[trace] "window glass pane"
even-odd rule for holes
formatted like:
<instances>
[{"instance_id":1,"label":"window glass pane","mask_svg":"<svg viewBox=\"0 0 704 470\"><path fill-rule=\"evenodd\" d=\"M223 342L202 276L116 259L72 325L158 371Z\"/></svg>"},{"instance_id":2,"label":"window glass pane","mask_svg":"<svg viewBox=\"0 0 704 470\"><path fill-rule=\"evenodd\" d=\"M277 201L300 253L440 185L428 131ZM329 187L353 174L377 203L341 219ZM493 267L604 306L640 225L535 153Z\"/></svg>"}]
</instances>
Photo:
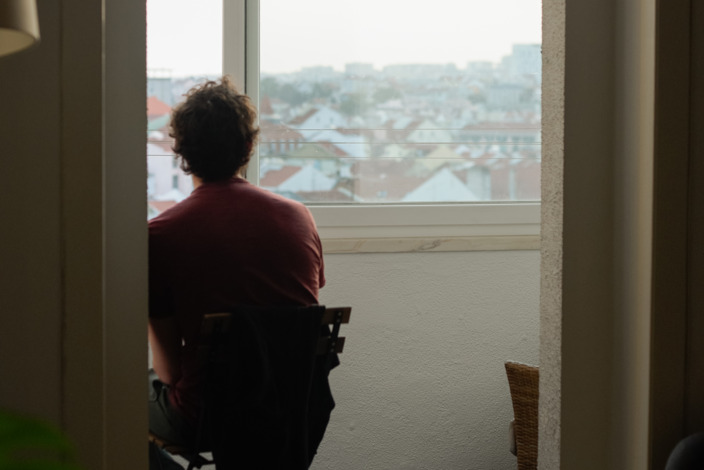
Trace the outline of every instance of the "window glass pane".
<instances>
[{"instance_id":1,"label":"window glass pane","mask_svg":"<svg viewBox=\"0 0 704 470\"><path fill-rule=\"evenodd\" d=\"M398 203L538 200L540 192L540 170L541 0L422 0L365 0L343 1L315 0L261 0L260 49L260 185L306 203Z\"/></svg>"},{"instance_id":2,"label":"window glass pane","mask_svg":"<svg viewBox=\"0 0 704 470\"><path fill-rule=\"evenodd\" d=\"M184 174L174 160L171 148L172 142L168 135L168 126L172 107L184 99L183 94L196 84L207 78L216 78L222 74L222 0L147 0L147 102L148 124L147 134L148 194L148 214L150 218L181 201L192 191L191 177Z\"/></svg>"}]
</instances>

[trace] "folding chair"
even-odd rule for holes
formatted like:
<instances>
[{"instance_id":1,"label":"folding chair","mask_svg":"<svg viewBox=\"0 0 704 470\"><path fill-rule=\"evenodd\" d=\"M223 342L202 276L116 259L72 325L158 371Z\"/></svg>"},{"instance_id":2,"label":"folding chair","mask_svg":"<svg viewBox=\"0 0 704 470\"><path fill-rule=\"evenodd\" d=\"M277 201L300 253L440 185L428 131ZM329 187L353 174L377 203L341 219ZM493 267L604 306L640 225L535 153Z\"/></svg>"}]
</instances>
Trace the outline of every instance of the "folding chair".
<instances>
[{"instance_id":1,"label":"folding chair","mask_svg":"<svg viewBox=\"0 0 704 470\"><path fill-rule=\"evenodd\" d=\"M196 442L187 447L173 445L150 433L150 441L163 449L188 461L188 470L212 464L220 470L247 468L308 469L322 438L334 403L327 382L328 371L338 364L337 354L342 352L345 338L339 336L340 324L350 322L351 307L326 308L322 306L304 307L240 307L230 312L205 315L202 325L198 355L206 373L203 408L198 423ZM212 453L212 459L204 454Z\"/></svg>"}]
</instances>

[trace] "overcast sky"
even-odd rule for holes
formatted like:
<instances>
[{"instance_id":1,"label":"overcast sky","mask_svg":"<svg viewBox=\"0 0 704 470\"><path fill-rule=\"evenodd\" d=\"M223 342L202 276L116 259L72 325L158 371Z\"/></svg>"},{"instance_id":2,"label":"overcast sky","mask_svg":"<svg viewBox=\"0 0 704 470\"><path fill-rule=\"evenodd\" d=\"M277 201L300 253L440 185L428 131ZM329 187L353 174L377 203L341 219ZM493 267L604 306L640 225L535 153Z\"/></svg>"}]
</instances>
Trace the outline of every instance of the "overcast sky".
<instances>
[{"instance_id":1,"label":"overcast sky","mask_svg":"<svg viewBox=\"0 0 704 470\"><path fill-rule=\"evenodd\" d=\"M377 68L394 63L454 63L462 69L468 61L485 60L496 62L509 53L513 44L533 44L541 42L541 0L261 0L261 70L272 73L295 71L305 66L330 65L341 71L348 62L365 62L374 64ZM170 69L175 76L217 74L221 72L222 0L148 0L148 68L153 69Z\"/></svg>"}]
</instances>

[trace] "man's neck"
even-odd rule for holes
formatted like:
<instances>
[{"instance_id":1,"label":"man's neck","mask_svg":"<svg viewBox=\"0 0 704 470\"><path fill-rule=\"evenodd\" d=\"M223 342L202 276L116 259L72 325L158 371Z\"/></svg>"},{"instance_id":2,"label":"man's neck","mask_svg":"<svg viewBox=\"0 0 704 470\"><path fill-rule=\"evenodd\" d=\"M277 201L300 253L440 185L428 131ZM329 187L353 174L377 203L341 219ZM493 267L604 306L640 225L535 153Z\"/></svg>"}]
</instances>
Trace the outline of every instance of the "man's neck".
<instances>
[{"instance_id":1,"label":"man's neck","mask_svg":"<svg viewBox=\"0 0 704 470\"><path fill-rule=\"evenodd\" d=\"M197 176L192 174L191 177L192 177L193 187L194 190L200 186L204 183L202 179L201 178ZM239 172L232 176L235 177L242 177L240 173L241 172Z\"/></svg>"}]
</instances>

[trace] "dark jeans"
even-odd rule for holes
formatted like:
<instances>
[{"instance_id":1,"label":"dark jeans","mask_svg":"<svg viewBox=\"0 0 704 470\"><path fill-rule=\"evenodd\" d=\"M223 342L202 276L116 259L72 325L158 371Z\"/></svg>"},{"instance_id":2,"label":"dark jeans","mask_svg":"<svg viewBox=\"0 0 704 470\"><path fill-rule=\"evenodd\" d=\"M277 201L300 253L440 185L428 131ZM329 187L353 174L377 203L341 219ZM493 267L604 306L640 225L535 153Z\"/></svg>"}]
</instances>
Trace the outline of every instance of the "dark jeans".
<instances>
[{"instance_id":1,"label":"dark jeans","mask_svg":"<svg viewBox=\"0 0 704 470\"><path fill-rule=\"evenodd\" d=\"M169 387L161 382L154 371L149 370L149 400L148 404L149 416L149 428L152 433L171 443L189 446L195 442L195 428L181 413L170 405L169 398ZM181 466L173 460L170 454L160 449L155 445L150 443L149 453L150 463L150 470L184 470Z\"/></svg>"}]
</instances>

